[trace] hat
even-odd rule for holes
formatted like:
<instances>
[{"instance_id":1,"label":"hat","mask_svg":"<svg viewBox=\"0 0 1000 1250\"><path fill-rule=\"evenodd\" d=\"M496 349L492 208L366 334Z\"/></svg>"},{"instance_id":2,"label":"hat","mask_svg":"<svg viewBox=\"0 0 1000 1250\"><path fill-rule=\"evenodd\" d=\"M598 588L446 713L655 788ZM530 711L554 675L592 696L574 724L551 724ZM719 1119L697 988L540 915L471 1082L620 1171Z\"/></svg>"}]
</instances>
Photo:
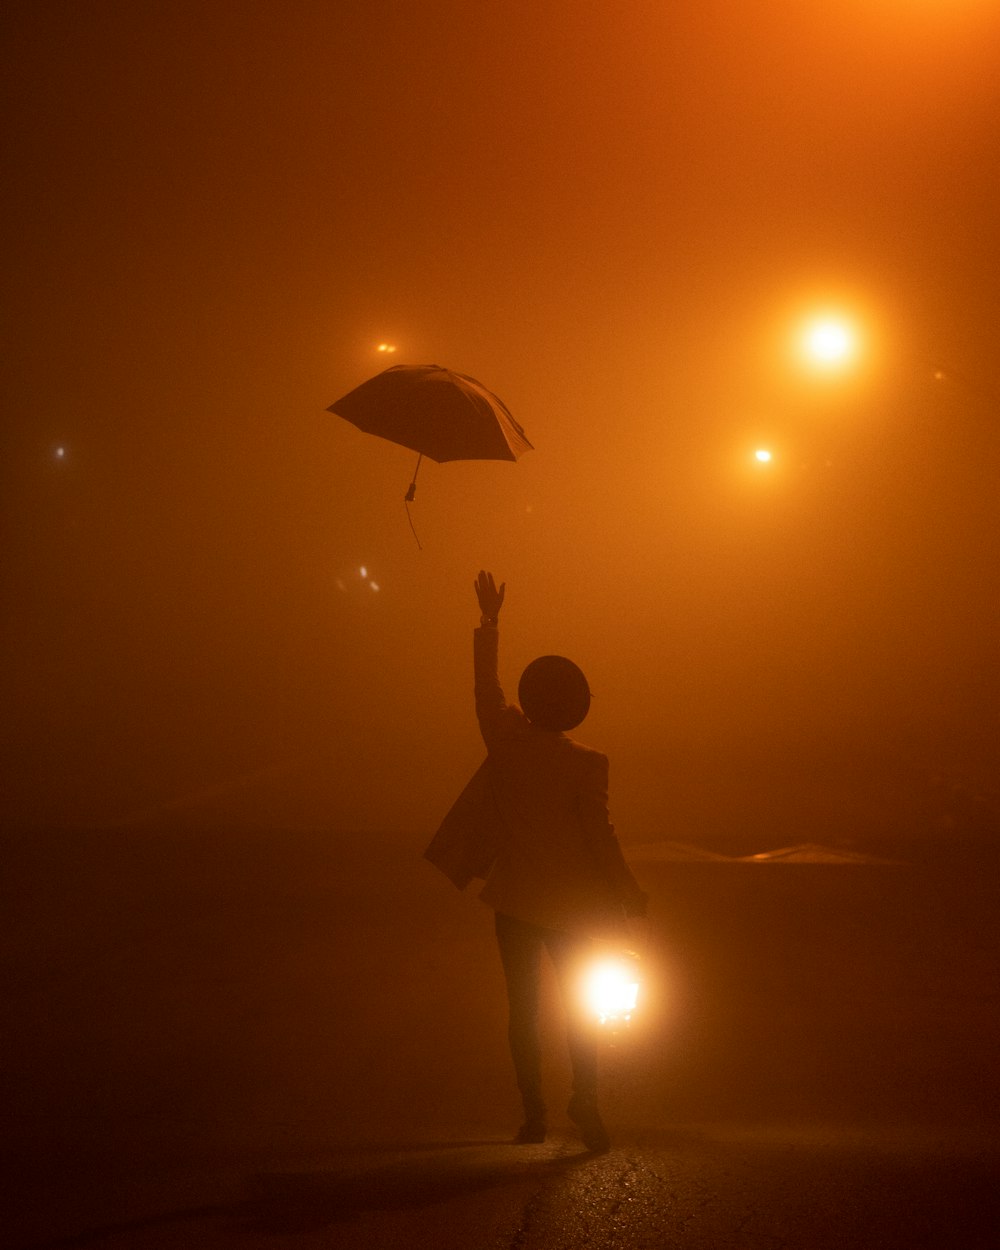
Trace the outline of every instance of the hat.
<instances>
[{"instance_id":1,"label":"hat","mask_svg":"<svg viewBox=\"0 0 1000 1250\"><path fill-rule=\"evenodd\" d=\"M525 669L520 679L518 690L519 703L529 721L538 728L555 731L566 731L580 724L589 712L591 696L587 680L578 666L564 656L546 655L532 661Z\"/></svg>"}]
</instances>

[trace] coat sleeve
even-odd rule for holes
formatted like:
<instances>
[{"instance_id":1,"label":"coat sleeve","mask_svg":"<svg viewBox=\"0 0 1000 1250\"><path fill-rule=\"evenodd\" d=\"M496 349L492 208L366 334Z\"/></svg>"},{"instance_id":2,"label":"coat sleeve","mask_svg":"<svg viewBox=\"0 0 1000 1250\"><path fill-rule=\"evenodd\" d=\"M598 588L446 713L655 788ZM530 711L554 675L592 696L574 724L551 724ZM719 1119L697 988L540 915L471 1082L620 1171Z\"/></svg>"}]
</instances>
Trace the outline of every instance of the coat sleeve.
<instances>
[{"instance_id":1,"label":"coat sleeve","mask_svg":"<svg viewBox=\"0 0 1000 1250\"><path fill-rule=\"evenodd\" d=\"M497 627L478 627L474 633L474 685L476 713L482 735L488 750L495 746L498 741L517 727L521 720L521 715L517 709L508 706L499 680L498 671L499 632Z\"/></svg>"},{"instance_id":2,"label":"coat sleeve","mask_svg":"<svg viewBox=\"0 0 1000 1250\"><path fill-rule=\"evenodd\" d=\"M606 880L628 915L639 914L642 910L645 897L625 860L608 812L609 763L606 756L593 751L588 759L579 798L579 816L592 852Z\"/></svg>"},{"instance_id":3,"label":"coat sleeve","mask_svg":"<svg viewBox=\"0 0 1000 1250\"><path fill-rule=\"evenodd\" d=\"M486 878L495 860L502 829L492 790L488 763L484 762L456 800L424 853L426 859L436 867L459 889L463 889L475 878Z\"/></svg>"},{"instance_id":4,"label":"coat sleeve","mask_svg":"<svg viewBox=\"0 0 1000 1250\"><path fill-rule=\"evenodd\" d=\"M487 878L503 838L504 829L495 800L488 758L465 788L445 818L425 852L425 857L461 890L474 878ZM498 630L494 627L479 627L474 634L475 704L481 732L488 749L495 745L521 718L517 709L507 707L498 676Z\"/></svg>"}]
</instances>

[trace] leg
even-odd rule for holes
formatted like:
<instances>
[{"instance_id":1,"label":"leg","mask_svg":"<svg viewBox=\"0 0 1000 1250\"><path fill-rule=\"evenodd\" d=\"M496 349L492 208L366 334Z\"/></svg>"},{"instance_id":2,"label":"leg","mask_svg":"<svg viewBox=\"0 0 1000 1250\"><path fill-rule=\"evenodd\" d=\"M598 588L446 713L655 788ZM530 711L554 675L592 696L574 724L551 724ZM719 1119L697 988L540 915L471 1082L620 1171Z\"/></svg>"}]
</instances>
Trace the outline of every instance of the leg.
<instances>
[{"instance_id":1,"label":"leg","mask_svg":"<svg viewBox=\"0 0 1000 1250\"><path fill-rule=\"evenodd\" d=\"M597 1031L581 1002L580 983L592 947L588 939L557 931L546 931L545 943L555 968L567 1023L568 1047L572 1066L574 1095L596 1103L597 1091Z\"/></svg>"},{"instance_id":2,"label":"leg","mask_svg":"<svg viewBox=\"0 0 1000 1250\"><path fill-rule=\"evenodd\" d=\"M581 1001L581 983L583 971L591 951L590 941L572 935L550 931L546 935L546 944L556 970L567 1023L568 1045L573 1075L573 1092L568 1111L569 1116L580 1129L585 1145L592 1151L608 1150L610 1142L598 1109L597 1092L598 1066L598 1036L596 1024L588 1015Z\"/></svg>"},{"instance_id":3,"label":"leg","mask_svg":"<svg viewBox=\"0 0 1000 1250\"><path fill-rule=\"evenodd\" d=\"M537 927L497 912L496 927L498 945L506 982L509 1008L508 1037L518 1085L522 1098L525 1120L517 1139L524 1141L542 1141L545 1135L545 1109L541 1088L541 1066L538 1027L540 969L543 942L542 933Z\"/></svg>"}]
</instances>

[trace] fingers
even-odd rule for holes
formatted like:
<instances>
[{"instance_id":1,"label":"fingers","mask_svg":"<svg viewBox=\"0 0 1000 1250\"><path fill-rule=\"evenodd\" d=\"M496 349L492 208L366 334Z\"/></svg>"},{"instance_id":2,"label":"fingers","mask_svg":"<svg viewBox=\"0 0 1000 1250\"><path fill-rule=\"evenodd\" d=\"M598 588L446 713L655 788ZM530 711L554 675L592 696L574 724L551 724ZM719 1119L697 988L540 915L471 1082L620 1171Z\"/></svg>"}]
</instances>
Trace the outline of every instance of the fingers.
<instances>
[{"instance_id":1,"label":"fingers","mask_svg":"<svg viewBox=\"0 0 1000 1250\"><path fill-rule=\"evenodd\" d=\"M492 616L497 615L504 601L505 589L505 582L497 588L493 574L481 569L473 586L482 610Z\"/></svg>"}]
</instances>

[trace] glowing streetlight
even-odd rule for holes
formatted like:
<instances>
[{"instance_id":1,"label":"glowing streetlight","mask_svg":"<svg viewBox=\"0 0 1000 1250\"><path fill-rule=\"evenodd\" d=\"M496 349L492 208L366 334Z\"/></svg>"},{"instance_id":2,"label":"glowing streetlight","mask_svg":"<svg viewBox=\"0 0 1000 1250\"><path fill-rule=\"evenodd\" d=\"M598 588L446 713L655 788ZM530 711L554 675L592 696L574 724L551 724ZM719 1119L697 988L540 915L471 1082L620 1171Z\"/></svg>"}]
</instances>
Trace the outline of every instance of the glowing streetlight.
<instances>
[{"instance_id":1,"label":"glowing streetlight","mask_svg":"<svg viewBox=\"0 0 1000 1250\"><path fill-rule=\"evenodd\" d=\"M383 354L392 354L397 351L397 347L391 343L382 342L376 348L377 352Z\"/></svg>"},{"instance_id":2,"label":"glowing streetlight","mask_svg":"<svg viewBox=\"0 0 1000 1250\"><path fill-rule=\"evenodd\" d=\"M801 332L800 349L805 359L811 364L826 369L834 369L844 366L856 357L858 350L858 337L856 328L850 320L838 314L822 314L809 320Z\"/></svg>"},{"instance_id":3,"label":"glowing streetlight","mask_svg":"<svg viewBox=\"0 0 1000 1250\"><path fill-rule=\"evenodd\" d=\"M773 454L769 449L763 448L758 448L754 453L754 457L756 461L762 464L767 464L771 462L773 458Z\"/></svg>"}]
</instances>

